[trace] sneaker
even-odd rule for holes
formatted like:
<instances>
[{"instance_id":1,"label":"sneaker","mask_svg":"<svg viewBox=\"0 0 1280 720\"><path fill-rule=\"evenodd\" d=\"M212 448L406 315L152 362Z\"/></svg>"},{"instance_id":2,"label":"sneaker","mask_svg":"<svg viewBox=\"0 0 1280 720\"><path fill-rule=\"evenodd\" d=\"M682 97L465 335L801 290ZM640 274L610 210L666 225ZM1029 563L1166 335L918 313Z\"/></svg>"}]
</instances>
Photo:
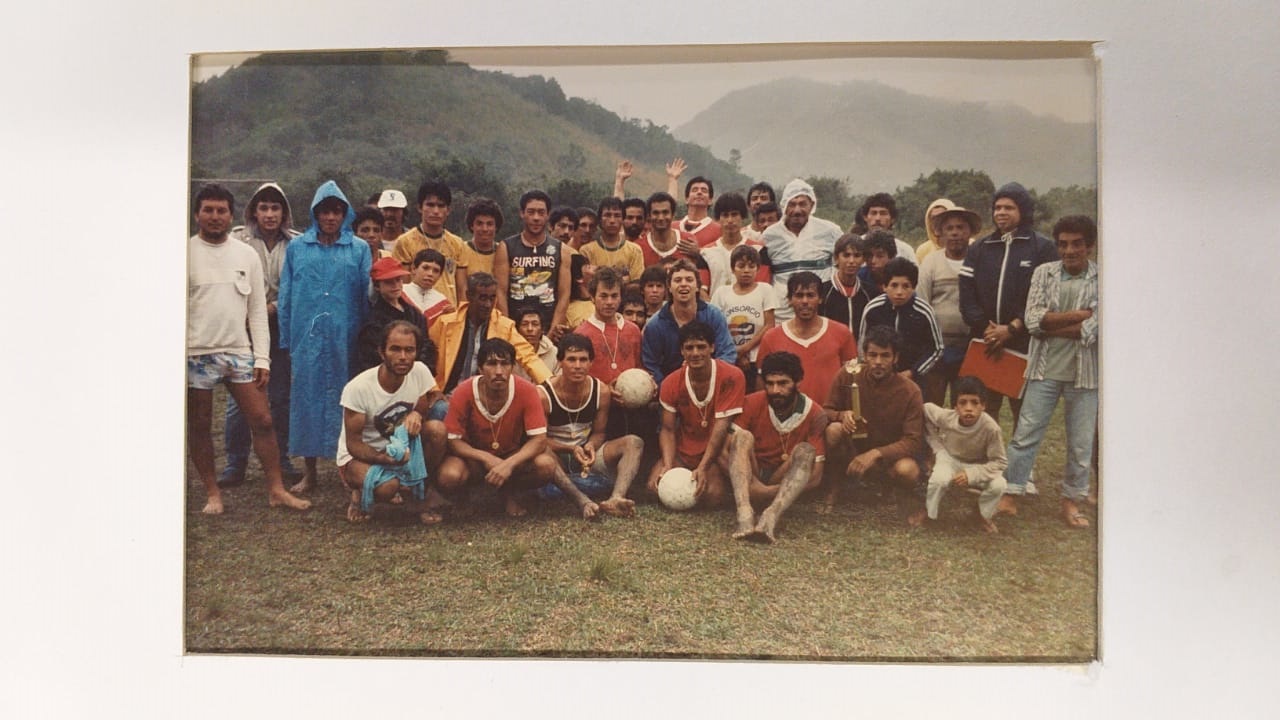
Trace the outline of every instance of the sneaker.
<instances>
[{"instance_id":1,"label":"sneaker","mask_svg":"<svg viewBox=\"0 0 1280 720\"><path fill-rule=\"evenodd\" d=\"M1039 494L1034 481L1034 470L1032 470L1025 487L1025 494L1034 496Z\"/></svg>"}]
</instances>

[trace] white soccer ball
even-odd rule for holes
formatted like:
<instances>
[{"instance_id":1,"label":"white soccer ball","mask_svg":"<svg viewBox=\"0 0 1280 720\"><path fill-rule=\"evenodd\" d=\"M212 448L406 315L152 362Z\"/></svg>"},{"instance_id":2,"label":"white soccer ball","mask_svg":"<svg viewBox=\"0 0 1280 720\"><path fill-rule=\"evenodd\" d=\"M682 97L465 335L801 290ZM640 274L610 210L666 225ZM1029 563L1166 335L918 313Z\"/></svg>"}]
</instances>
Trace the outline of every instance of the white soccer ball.
<instances>
[{"instance_id":1,"label":"white soccer ball","mask_svg":"<svg viewBox=\"0 0 1280 720\"><path fill-rule=\"evenodd\" d=\"M651 375L645 370L638 368L633 368L624 371L618 376L614 386L620 395L623 406L630 408L640 408L645 406L654 398L656 387Z\"/></svg>"},{"instance_id":2,"label":"white soccer ball","mask_svg":"<svg viewBox=\"0 0 1280 720\"><path fill-rule=\"evenodd\" d=\"M668 470L659 480L657 494L663 505L670 509L682 511L690 509L696 504L695 491L696 486L689 469L676 467Z\"/></svg>"}]
</instances>

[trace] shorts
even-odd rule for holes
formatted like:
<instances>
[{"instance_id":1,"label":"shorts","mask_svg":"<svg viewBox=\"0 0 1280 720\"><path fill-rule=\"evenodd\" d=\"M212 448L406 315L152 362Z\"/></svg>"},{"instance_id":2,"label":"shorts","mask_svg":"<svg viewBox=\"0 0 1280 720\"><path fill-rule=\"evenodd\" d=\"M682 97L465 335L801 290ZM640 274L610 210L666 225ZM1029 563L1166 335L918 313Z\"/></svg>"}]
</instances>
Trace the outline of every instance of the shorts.
<instances>
[{"instance_id":1,"label":"shorts","mask_svg":"<svg viewBox=\"0 0 1280 720\"><path fill-rule=\"evenodd\" d=\"M577 488L594 501L607 498L613 490L614 482L607 474L602 451L597 451L595 461L585 477L581 474L582 467L569 452L554 452L563 470ZM544 500L552 500L564 497L564 493L551 482L537 490L537 495Z\"/></svg>"},{"instance_id":2,"label":"shorts","mask_svg":"<svg viewBox=\"0 0 1280 720\"><path fill-rule=\"evenodd\" d=\"M187 373L188 387L200 390L211 390L220 383L225 381L237 384L246 384L254 381L254 360L252 354L224 353L187 356Z\"/></svg>"}]
</instances>

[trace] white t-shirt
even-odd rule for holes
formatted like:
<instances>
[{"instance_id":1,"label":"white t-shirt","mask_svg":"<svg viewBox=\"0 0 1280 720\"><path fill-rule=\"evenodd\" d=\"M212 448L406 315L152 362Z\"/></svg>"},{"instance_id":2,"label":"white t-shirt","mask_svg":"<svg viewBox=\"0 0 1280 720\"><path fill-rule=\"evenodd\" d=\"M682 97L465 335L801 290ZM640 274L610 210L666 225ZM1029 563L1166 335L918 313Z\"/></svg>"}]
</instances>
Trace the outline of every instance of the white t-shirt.
<instances>
[{"instance_id":1,"label":"white t-shirt","mask_svg":"<svg viewBox=\"0 0 1280 720\"><path fill-rule=\"evenodd\" d=\"M366 414L362 434L363 441L376 450L384 450L394 429L414 407L419 398L435 387L435 380L429 369L418 360L395 393L387 393L378 382L379 365L363 371L346 384L341 394L340 403L343 408ZM342 466L351 461L352 457L347 448L344 423L338 441L336 464Z\"/></svg>"},{"instance_id":2,"label":"white t-shirt","mask_svg":"<svg viewBox=\"0 0 1280 720\"><path fill-rule=\"evenodd\" d=\"M771 286L757 281L755 288L745 295L740 295L735 292L733 285L723 286L715 290L710 303L720 309L724 315L731 335L736 346L741 346L747 343L763 326L765 311L777 309L776 294ZM749 360L754 364L757 356L757 347L750 352Z\"/></svg>"}]
</instances>

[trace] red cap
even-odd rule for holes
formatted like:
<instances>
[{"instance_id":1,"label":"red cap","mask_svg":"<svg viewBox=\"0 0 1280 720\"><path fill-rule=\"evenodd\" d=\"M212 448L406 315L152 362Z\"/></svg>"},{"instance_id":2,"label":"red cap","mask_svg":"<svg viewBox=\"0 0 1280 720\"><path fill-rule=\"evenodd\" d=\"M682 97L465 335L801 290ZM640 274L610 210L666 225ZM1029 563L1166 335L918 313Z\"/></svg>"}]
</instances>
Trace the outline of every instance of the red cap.
<instances>
[{"instance_id":1,"label":"red cap","mask_svg":"<svg viewBox=\"0 0 1280 720\"><path fill-rule=\"evenodd\" d=\"M399 277L405 277L410 275L409 271L404 270L400 263L392 257L383 257L374 262L371 268L371 276L372 280L376 281L393 279Z\"/></svg>"}]
</instances>

